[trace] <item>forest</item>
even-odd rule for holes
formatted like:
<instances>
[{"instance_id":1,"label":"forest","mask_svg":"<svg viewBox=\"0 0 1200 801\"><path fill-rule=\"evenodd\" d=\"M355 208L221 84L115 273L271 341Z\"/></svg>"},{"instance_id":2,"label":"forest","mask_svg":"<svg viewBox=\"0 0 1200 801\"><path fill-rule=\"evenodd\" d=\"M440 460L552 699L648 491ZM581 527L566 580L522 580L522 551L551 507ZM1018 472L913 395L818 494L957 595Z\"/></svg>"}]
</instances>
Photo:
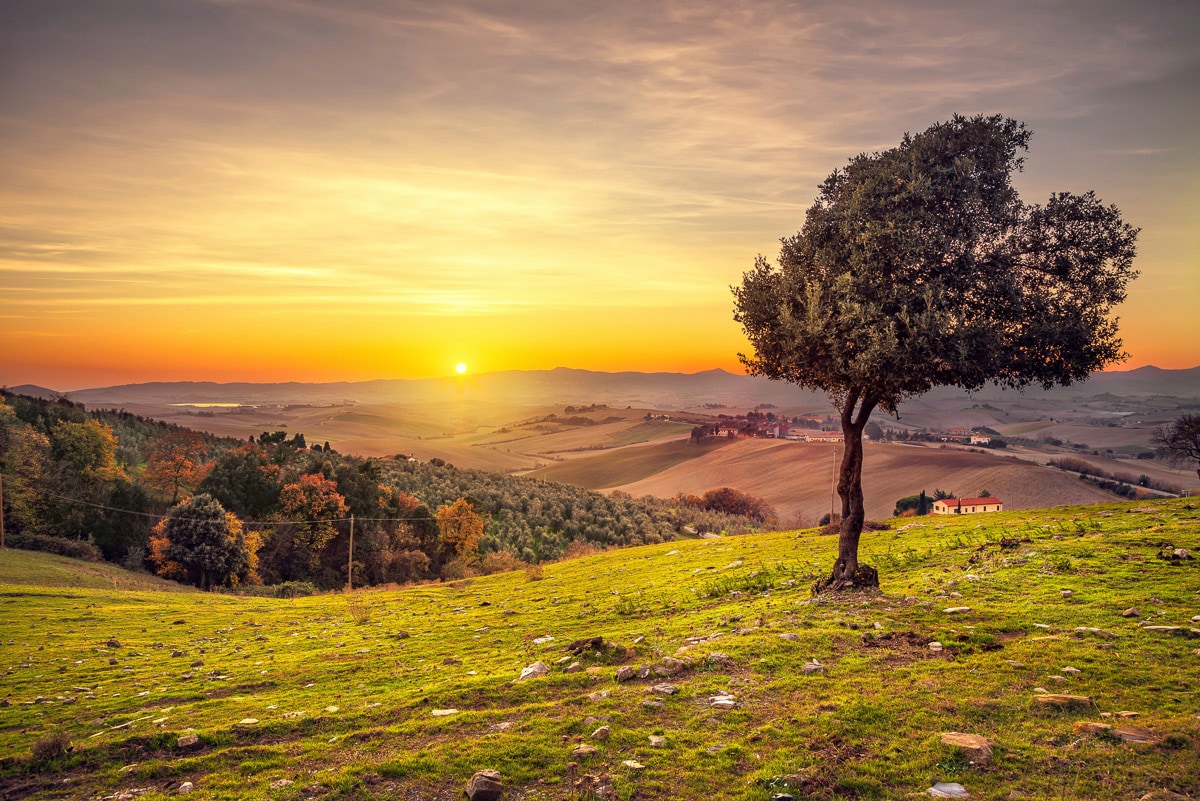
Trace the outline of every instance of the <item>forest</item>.
<instances>
[{"instance_id":1,"label":"forest","mask_svg":"<svg viewBox=\"0 0 1200 801\"><path fill-rule=\"evenodd\" d=\"M349 572L355 586L458 578L525 567L597 550L664 541L714 532L735 534L769 527L774 521L770 507L727 487L698 498L667 500L616 493L608 495L563 484L455 467L436 458L424 463L404 456L366 458L334 452L327 443L309 445L301 433L267 432L246 441L214 436L112 410L89 410L63 399L49 401L4 392L0 397L0 468L7 545L110 561L205 587L280 585L329 589L346 585Z\"/></svg>"}]
</instances>

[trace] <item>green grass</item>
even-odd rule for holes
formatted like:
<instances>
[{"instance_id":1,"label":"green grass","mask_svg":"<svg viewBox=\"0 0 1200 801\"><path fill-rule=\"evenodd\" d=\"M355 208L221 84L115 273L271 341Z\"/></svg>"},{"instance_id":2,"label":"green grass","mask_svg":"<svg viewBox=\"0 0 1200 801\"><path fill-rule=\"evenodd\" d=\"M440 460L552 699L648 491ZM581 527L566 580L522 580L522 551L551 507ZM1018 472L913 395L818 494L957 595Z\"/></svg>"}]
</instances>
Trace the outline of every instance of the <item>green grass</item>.
<instances>
[{"instance_id":1,"label":"green grass","mask_svg":"<svg viewBox=\"0 0 1200 801\"><path fill-rule=\"evenodd\" d=\"M11 704L0 708L0 796L37 799L94 798L139 789L144 799L163 799L191 780L200 799L457 799L474 770L500 770L512 799L594 798L584 775L608 774L616 799L695 798L765 800L781 790L809 800L915 798L935 781L958 781L977 798L1128 799L1159 788L1200 795L1200 640L1143 630L1142 623L1184 626L1200 611L1200 559L1174 564L1157 557L1163 542L1200 552L1200 508L1193 498L947 519L904 519L901 530L865 534L863 556L881 569L882 594L812 598L808 586L831 566L836 541L810 532L786 532L627 549L544 567L544 580L528 582L523 573L353 595L370 613L362 624L343 594L284 600L90 586L63 581L56 556L0 551L0 694ZM1073 724L1126 709L1140 713L1131 723L1157 732L1157 745L1128 745L1111 736L1075 734ZM938 742L945 730L986 735L995 747L992 765L976 768ZM652 664L673 655L690 663L680 676L615 683L616 666ZM595 636L622 647L577 655L584 671L566 674L556 662L574 639ZM1035 688L1092 697L1091 707L1048 712L1034 704ZM554 667L549 677L514 683L521 668L539 659ZM34 760L35 744L65 733L72 749L63 755L44 744ZM739 706L715 710L707 698L732 692ZM593 716L612 729L607 741L591 740ZM655 696L649 688L664 679L679 687L675 695ZM585 741L601 749L595 756L572 757L571 749ZM800 667L815 658L824 673L804 676ZM1117 635L1112 639L1074 631L1093 626ZM196 733L198 745L180 749L179 736ZM651 734L667 737L665 748L650 748ZM433 709L458 709L456 716L434 717ZM1142 618L1121 617L1127 607L1138 607ZM939 655L927 647L936 638L946 647ZM93 566L72 562L84 577Z\"/></svg>"}]
</instances>

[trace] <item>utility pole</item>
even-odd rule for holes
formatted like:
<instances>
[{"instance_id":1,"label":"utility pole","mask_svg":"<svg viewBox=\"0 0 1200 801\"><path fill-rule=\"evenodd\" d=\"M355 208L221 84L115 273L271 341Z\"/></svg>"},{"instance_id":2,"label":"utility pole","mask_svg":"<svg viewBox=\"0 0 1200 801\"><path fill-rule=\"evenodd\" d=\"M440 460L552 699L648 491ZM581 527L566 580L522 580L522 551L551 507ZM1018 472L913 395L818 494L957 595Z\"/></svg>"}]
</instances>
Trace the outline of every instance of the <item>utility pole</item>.
<instances>
[{"instance_id":1,"label":"utility pole","mask_svg":"<svg viewBox=\"0 0 1200 801\"><path fill-rule=\"evenodd\" d=\"M353 551L354 533L354 515L352 514L350 518L349 552L347 578L347 591L352 590Z\"/></svg>"},{"instance_id":2,"label":"utility pole","mask_svg":"<svg viewBox=\"0 0 1200 801\"><path fill-rule=\"evenodd\" d=\"M4 539L4 526L3 503L3 489L2 474L0 474L0 548L5 548Z\"/></svg>"}]
</instances>

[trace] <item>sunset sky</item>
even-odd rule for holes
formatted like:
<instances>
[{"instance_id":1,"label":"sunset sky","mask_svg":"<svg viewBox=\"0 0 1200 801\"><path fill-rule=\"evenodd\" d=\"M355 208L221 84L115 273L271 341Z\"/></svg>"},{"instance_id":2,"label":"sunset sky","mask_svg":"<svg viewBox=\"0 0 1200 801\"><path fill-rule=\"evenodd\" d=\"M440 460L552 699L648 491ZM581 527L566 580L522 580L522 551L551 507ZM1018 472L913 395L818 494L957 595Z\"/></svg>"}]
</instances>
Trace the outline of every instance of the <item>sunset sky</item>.
<instances>
[{"instance_id":1,"label":"sunset sky","mask_svg":"<svg viewBox=\"0 0 1200 801\"><path fill-rule=\"evenodd\" d=\"M740 370L736 354L748 346L732 318L730 290L759 252L774 260L780 239L797 231L822 179L856 153L881 149L954 114L1000 113L1025 121L1035 133L1025 171L1016 181L1026 202L1043 202L1051 191L1095 191L1141 229L1137 280L1120 312L1130 366L1193 367L1200 358L1200 3L1113 0L729 2L282 0L8 0L0 6L0 384L35 383L61 390L151 380L326 381L451 375L461 362L473 372L563 366L612 371Z\"/></svg>"}]
</instances>

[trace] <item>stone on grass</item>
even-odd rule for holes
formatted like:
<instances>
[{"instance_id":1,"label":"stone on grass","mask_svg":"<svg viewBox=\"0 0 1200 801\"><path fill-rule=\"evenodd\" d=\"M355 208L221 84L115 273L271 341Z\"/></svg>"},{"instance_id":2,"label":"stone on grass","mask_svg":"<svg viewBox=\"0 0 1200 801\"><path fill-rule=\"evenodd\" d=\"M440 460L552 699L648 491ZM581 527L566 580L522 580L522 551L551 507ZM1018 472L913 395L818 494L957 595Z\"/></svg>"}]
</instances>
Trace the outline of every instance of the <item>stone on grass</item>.
<instances>
[{"instance_id":1,"label":"stone on grass","mask_svg":"<svg viewBox=\"0 0 1200 801\"><path fill-rule=\"evenodd\" d=\"M1062 667L1062 672L1073 675L1077 675L1082 672L1078 669L1070 666Z\"/></svg>"},{"instance_id":2,"label":"stone on grass","mask_svg":"<svg viewBox=\"0 0 1200 801\"><path fill-rule=\"evenodd\" d=\"M624 682L633 679L635 676L635 669L631 666L620 666L616 672L615 679L618 682Z\"/></svg>"},{"instance_id":3,"label":"stone on grass","mask_svg":"<svg viewBox=\"0 0 1200 801\"><path fill-rule=\"evenodd\" d=\"M1127 609L1122 612L1122 616L1128 618L1134 618L1140 616L1140 611L1136 607L1132 607Z\"/></svg>"},{"instance_id":4,"label":"stone on grass","mask_svg":"<svg viewBox=\"0 0 1200 801\"><path fill-rule=\"evenodd\" d=\"M467 783L465 793L470 801L497 801L501 796L503 788L500 772L492 769L485 769L476 772Z\"/></svg>"},{"instance_id":5,"label":"stone on grass","mask_svg":"<svg viewBox=\"0 0 1200 801\"><path fill-rule=\"evenodd\" d=\"M1113 730L1113 734L1125 743L1138 744L1154 744L1160 741L1159 735L1148 729L1137 727L1119 727Z\"/></svg>"},{"instance_id":6,"label":"stone on grass","mask_svg":"<svg viewBox=\"0 0 1200 801\"><path fill-rule=\"evenodd\" d=\"M107 648L121 648L121 643L115 638L111 638L113 639L108 640L106 644Z\"/></svg>"},{"instance_id":7,"label":"stone on grass","mask_svg":"<svg viewBox=\"0 0 1200 801\"><path fill-rule=\"evenodd\" d=\"M1108 724L1092 721L1077 721L1073 727L1073 732L1077 734L1099 734L1111 731L1113 727Z\"/></svg>"},{"instance_id":8,"label":"stone on grass","mask_svg":"<svg viewBox=\"0 0 1200 801\"><path fill-rule=\"evenodd\" d=\"M963 613L971 611L971 607L963 606L956 607L951 607L943 609L944 613L953 614Z\"/></svg>"},{"instance_id":9,"label":"stone on grass","mask_svg":"<svg viewBox=\"0 0 1200 801\"><path fill-rule=\"evenodd\" d=\"M736 707L736 701L733 696L726 694L722 694L710 697L709 701L711 707L719 709L731 709Z\"/></svg>"},{"instance_id":10,"label":"stone on grass","mask_svg":"<svg viewBox=\"0 0 1200 801\"><path fill-rule=\"evenodd\" d=\"M591 733L591 739L604 740L608 739L610 732L610 726L601 726Z\"/></svg>"},{"instance_id":11,"label":"stone on grass","mask_svg":"<svg viewBox=\"0 0 1200 801\"><path fill-rule=\"evenodd\" d=\"M544 677L550 673L550 668L541 661L537 661L522 670L517 680L521 681L533 678Z\"/></svg>"},{"instance_id":12,"label":"stone on grass","mask_svg":"<svg viewBox=\"0 0 1200 801\"><path fill-rule=\"evenodd\" d=\"M1060 708L1078 706L1092 706L1093 703L1090 697L1064 694L1043 694L1034 697L1035 702L1042 706L1051 706Z\"/></svg>"},{"instance_id":13,"label":"stone on grass","mask_svg":"<svg viewBox=\"0 0 1200 801\"><path fill-rule=\"evenodd\" d=\"M563 668L563 673L572 673L581 672L583 668L580 662L575 661Z\"/></svg>"},{"instance_id":14,"label":"stone on grass","mask_svg":"<svg viewBox=\"0 0 1200 801\"><path fill-rule=\"evenodd\" d=\"M1069 598L1073 596L1073 591L1069 590L1061 590L1060 593L1061 597L1065 598Z\"/></svg>"},{"instance_id":15,"label":"stone on grass","mask_svg":"<svg viewBox=\"0 0 1200 801\"><path fill-rule=\"evenodd\" d=\"M459 713L458 709L449 708L445 709L433 709L431 714L435 717L447 717L455 715Z\"/></svg>"},{"instance_id":16,"label":"stone on grass","mask_svg":"<svg viewBox=\"0 0 1200 801\"><path fill-rule=\"evenodd\" d=\"M662 683L655 685L651 688L652 692L662 695L671 695L677 693L678 689L675 685L668 683Z\"/></svg>"},{"instance_id":17,"label":"stone on grass","mask_svg":"<svg viewBox=\"0 0 1200 801\"><path fill-rule=\"evenodd\" d=\"M990 763L993 754L991 746L987 738L982 736L957 732L947 732L941 734L941 743L946 746L958 749L962 756L970 762L977 765L986 765Z\"/></svg>"},{"instance_id":18,"label":"stone on grass","mask_svg":"<svg viewBox=\"0 0 1200 801\"><path fill-rule=\"evenodd\" d=\"M658 748L662 748L666 746L667 742L666 736L649 735L649 742L651 747Z\"/></svg>"},{"instance_id":19,"label":"stone on grass","mask_svg":"<svg viewBox=\"0 0 1200 801\"><path fill-rule=\"evenodd\" d=\"M1115 638L1117 635L1109 631L1094 627L1076 627L1074 630L1076 634L1089 634L1109 639Z\"/></svg>"},{"instance_id":20,"label":"stone on grass","mask_svg":"<svg viewBox=\"0 0 1200 801\"><path fill-rule=\"evenodd\" d=\"M969 798L969 794L961 784L955 783L937 782L926 791L931 797L938 798Z\"/></svg>"},{"instance_id":21,"label":"stone on grass","mask_svg":"<svg viewBox=\"0 0 1200 801\"><path fill-rule=\"evenodd\" d=\"M933 641L928 644L929 650L934 653L938 653L943 651L943 644L937 641Z\"/></svg>"},{"instance_id":22,"label":"stone on grass","mask_svg":"<svg viewBox=\"0 0 1200 801\"><path fill-rule=\"evenodd\" d=\"M635 760L629 759L622 762L624 766L632 770L641 770L645 768L645 766Z\"/></svg>"},{"instance_id":23,"label":"stone on grass","mask_svg":"<svg viewBox=\"0 0 1200 801\"><path fill-rule=\"evenodd\" d=\"M663 658L657 666L655 666L654 671L657 675L664 676L672 676L677 674L684 670L686 665L683 661L673 657L667 657Z\"/></svg>"},{"instance_id":24,"label":"stone on grass","mask_svg":"<svg viewBox=\"0 0 1200 801\"><path fill-rule=\"evenodd\" d=\"M577 655L587 651L601 650L603 646L603 638L598 636L594 637L583 638L575 640L567 646L567 651Z\"/></svg>"},{"instance_id":25,"label":"stone on grass","mask_svg":"<svg viewBox=\"0 0 1200 801\"><path fill-rule=\"evenodd\" d=\"M194 786L192 782L188 781L189 782L183 782L178 788L177 792L182 795L186 794L190 794L193 790Z\"/></svg>"},{"instance_id":26,"label":"stone on grass","mask_svg":"<svg viewBox=\"0 0 1200 801\"><path fill-rule=\"evenodd\" d=\"M577 756L586 756L593 755L599 752L599 749L594 746L586 744L579 744L572 749L572 755Z\"/></svg>"},{"instance_id":27,"label":"stone on grass","mask_svg":"<svg viewBox=\"0 0 1200 801\"><path fill-rule=\"evenodd\" d=\"M812 675L824 673L824 667L815 660L814 660L803 665L801 669L802 674L807 675Z\"/></svg>"},{"instance_id":28,"label":"stone on grass","mask_svg":"<svg viewBox=\"0 0 1200 801\"><path fill-rule=\"evenodd\" d=\"M259 721L255 718L244 718L239 721L239 725L244 725L248 726L257 725Z\"/></svg>"},{"instance_id":29,"label":"stone on grass","mask_svg":"<svg viewBox=\"0 0 1200 801\"><path fill-rule=\"evenodd\" d=\"M177 748L188 748L198 744L198 736L194 734L187 734L178 738L177 743Z\"/></svg>"}]
</instances>

